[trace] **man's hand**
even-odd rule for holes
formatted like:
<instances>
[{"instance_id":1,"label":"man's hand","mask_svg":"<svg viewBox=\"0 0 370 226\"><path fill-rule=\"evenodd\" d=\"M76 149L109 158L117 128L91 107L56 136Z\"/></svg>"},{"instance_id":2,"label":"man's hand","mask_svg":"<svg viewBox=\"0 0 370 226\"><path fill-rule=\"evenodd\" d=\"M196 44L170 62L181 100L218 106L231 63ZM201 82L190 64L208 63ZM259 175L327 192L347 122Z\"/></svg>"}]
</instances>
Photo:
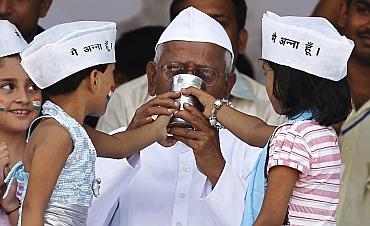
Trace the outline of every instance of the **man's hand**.
<instances>
[{"instance_id":1,"label":"man's hand","mask_svg":"<svg viewBox=\"0 0 370 226\"><path fill-rule=\"evenodd\" d=\"M225 161L222 155L220 147L218 131L211 127L208 121L204 116L198 109L191 105L185 104L183 111L179 111L175 113L175 116L183 119L192 125L193 129L194 130L182 128L171 128L169 132L173 135L175 139L182 142L188 146L193 149L197 166L200 172L201 172L208 177L214 188L223 170L225 163Z\"/></svg>"},{"instance_id":2,"label":"man's hand","mask_svg":"<svg viewBox=\"0 0 370 226\"><path fill-rule=\"evenodd\" d=\"M144 104L136 110L135 114L128 127L127 130L134 129L153 122L154 121L153 117L161 116L162 115L172 117L173 111L179 109L179 103L174 100L180 96L180 92L168 92L163 94L159 95L148 102ZM173 146L177 141L172 137L168 137L167 137L157 142L165 147Z\"/></svg>"}]
</instances>

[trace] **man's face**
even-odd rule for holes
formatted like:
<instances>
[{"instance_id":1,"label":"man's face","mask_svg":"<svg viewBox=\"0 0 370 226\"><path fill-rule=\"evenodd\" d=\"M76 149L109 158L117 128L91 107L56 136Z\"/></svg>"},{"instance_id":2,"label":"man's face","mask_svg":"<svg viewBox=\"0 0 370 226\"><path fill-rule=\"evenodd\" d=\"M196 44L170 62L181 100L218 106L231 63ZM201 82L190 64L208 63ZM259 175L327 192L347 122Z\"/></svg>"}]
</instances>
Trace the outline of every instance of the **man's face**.
<instances>
[{"instance_id":1,"label":"man's face","mask_svg":"<svg viewBox=\"0 0 370 226\"><path fill-rule=\"evenodd\" d=\"M0 0L0 19L8 20L14 24L19 29L23 36L28 42L32 41L33 37L36 35L38 19L45 16L48 10L52 0Z\"/></svg>"},{"instance_id":2,"label":"man's face","mask_svg":"<svg viewBox=\"0 0 370 226\"><path fill-rule=\"evenodd\" d=\"M349 38L353 40L355 44L353 56L365 62L370 62L370 0L352 0L349 6L343 4L341 10L341 17L339 23L343 33Z\"/></svg>"},{"instance_id":3,"label":"man's face","mask_svg":"<svg viewBox=\"0 0 370 226\"><path fill-rule=\"evenodd\" d=\"M246 29L239 30L236 17L234 11L234 6L231 0L201 0L203 1L195 0L182 0L177 9L178 13L179 12L188 7L192 6L203 12L207 14L219 22L223 26L227 33L232 43L233 50L236 57L240 53L244 53L248 36Z\"/></svg>"},{"instance_id":4,"label":"man's face","mask_svg":"<svg viewBox=\"0 0 370 226\"><path fill-rule=\"evenodd\" d=\"M225 51L223 48L211 43L192 42L182 41L171 41L164 44L162 48L162 52L159 63L158 65L151 61L148 65L147 71L150 95L158 95L169 91L170 81L168 77L163 69L163 65L172 64L183 64L187 66L187 73L192 75L195 67L204 67L213 69L218 73L217 80L211 86L207 86L206 92L218 98L228 98L230 94L231 89L235 82L235 74L231 73L227 79L225 73L226 68L225 61Z\"/></svg>"}]
</instances>

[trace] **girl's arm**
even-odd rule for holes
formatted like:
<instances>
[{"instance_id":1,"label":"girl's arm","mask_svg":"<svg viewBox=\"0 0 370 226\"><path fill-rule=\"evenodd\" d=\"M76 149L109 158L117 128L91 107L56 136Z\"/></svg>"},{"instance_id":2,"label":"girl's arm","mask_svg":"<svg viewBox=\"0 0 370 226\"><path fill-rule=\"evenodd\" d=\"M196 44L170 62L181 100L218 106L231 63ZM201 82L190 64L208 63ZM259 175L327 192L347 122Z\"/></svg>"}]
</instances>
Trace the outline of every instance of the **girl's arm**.
<instances>
[{"instance_id":1,"label":"girl's arm","mask_svg":"<svg viewBox=\"0 0 370 226\"><path fill-rule=\"evenodd\" d=\"M249 144L253 146L264 147L276 127L268 125L262 120L257 117L245 114L230 107L225 104L216 112L217 121L221 123L227 129L240 139ZM186 89L182 90L183 95L192 95L198 98L204 107L204 114L208 119L211 115L213 104L216 99L212 96L202 90L191 87Z\"/></svg>"},{"instance_id":2,"label":"girl's arm","mask_svg":"<svg viewBox=\"0 0 370 226\"><path fill-rule=\"evenodd\" d=\"M149 124L144 125L138 128L124 131L113 135L109 135L105 133L96 130L84 124L84 126L89 136L93 142L99 157L119 158L123 158L127 157L157 141L167 138L167 127L170 117L163 115L158 117L155 121Z\"/></svg>"},{"instance_id":3,"label":"girl's arm","mask_svg":"<svg viewBox=\"0 0 370 226\"><path fill-rule=\"evenodd\" d=\"M45 122L47 125L39 125L32 134L31 139L26 148L25 161L25 165L26 169L30 174L27 190L23 206L22 219L22 225L44 226L44 215L57 180L73 147L72 141L68 131L61 126Z\"/></svg>"},{"instance_id":4,"label":"girl's arm","mask_svg":"<svg viewBox=\"0 0 370 226\"><path fill-rule=\"evenodd\" d=\"M254 225L255 226L281 226L284 220L293 191L294 188L299 176L299 171L295 169L289 167L283 166L273 166L269 171L268 181L267 188L261 210Z\"/></svg>"}]
</instances>

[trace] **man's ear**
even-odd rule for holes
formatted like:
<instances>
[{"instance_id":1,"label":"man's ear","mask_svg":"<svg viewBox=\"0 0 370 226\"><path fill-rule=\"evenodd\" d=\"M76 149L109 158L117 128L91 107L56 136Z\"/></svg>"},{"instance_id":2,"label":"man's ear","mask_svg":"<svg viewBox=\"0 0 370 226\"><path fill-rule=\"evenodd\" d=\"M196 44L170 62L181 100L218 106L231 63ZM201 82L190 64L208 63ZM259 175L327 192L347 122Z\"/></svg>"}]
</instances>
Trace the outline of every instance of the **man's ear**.
<instances>
[{"instance_id":1,"label":"man's ear","mask_svg":"<svg viewBox=\"0 0 370 226\"><path fill-rule=\"evenodd\" d=\"M90 87L88 87L91 92L95 93L97 90L100 83L98 74L99 72L98 70L94 69L94 71L93 69L88 77L89 79L88 86Z\"/></svg>"},{"instance_id":2,"label":"man's ear","mask_svg":"<svg viewBox=\"0 0 370 226\"><path fill-rule=\"evenodd\" d=\"M154 96L155 96L156 92L156 81L155 83L156 77L155 79L157 68L156 63L153 61L149 61L146 67L147 78L148 82L148 91L149 95Z\"/></svg>"},{"instance_id":3,"label":"man's ear","mask_svg":"<svg viewBox=\"0 0 370 226\"><path fill-rule=\"evenodd\" d=\"M225 99L229 99L231 94L231 91L236 81L236 75L233 71L232 73L230 73L227 77L225 81L226 88L224 93L224 97Z\"/></svg>"},{"instance_id":4,"label":"man's ear","mask_svg":"<svg viewBox=\"0 0 370 226\"><path fill-rule=\"evenodd\" d=\"M339 11L339 16L338 25L341 30L346 26L348 15L349 6L345 1L341 1Z\"/></svg>"},{"instance_id":5,"label":"man's ear","mask_svg":"<svg viewBox=\"0 0 370 226\"><path fill-rule=\"evenodd\" d=\"M52 3L52 0L41 0L40 10L40 14L39 17L41 18L46 16L49 9Z\"/></svg>"},{"instance_id":6,"label":"man's ear","mask_svg":"<svg viewBox=\"0 0 370 226\"><path fill-rule=\"evenodd\" d=\"M239 46L238 53L240 54L244 54L247 46L248 37L249 35L248 36L248 32L247 30L243 28L239 33L238 41Z\"/></svg>"}]
</instances>

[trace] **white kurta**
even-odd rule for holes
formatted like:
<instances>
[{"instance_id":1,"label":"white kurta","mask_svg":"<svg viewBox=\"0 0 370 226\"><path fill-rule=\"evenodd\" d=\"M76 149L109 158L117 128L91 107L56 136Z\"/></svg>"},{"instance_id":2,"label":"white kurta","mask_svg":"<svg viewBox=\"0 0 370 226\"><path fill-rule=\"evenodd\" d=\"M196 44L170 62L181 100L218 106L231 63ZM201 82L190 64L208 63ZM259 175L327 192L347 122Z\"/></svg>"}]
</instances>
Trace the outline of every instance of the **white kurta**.
<instances>
[{"instance_id":1,"label":"white kurta","mask_svg":"<svg viewBox=\"0 0 370 226\"><path fill-rule=\"evenodd\" d=\"M146 148L138 155L134 156L136 160L130 161L131 165L125 160L117 160L97 159L96 177L102 177L102 194L95 200L89 212L88 226L112 225L117 226L214 226L239 226L241 221L244 208L244 198L248 183L248 178L260 149L247 145L226 130L220 130L220 140L222 152L226 162L224 169L216 185L213 189L209 180L197 168L192 149L179 142L171 148L164 148L156 143Z\"/></svg>"}]
</instances>

